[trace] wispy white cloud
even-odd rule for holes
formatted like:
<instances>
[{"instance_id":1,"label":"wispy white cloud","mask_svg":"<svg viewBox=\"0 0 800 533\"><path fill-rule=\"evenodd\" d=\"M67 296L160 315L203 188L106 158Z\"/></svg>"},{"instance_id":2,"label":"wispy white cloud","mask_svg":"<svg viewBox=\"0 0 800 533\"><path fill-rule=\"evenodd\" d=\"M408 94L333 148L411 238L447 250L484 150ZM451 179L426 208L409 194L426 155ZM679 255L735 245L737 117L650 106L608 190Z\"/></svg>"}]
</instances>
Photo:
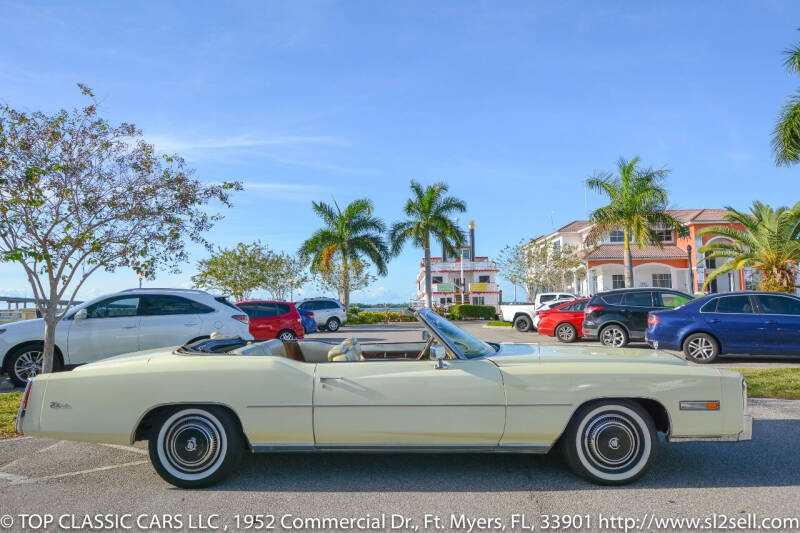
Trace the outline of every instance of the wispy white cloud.
<instances>
[{"instance_id":1,"label":"wispy white cloud","mask_svg":"<svg viewBox=\"0 0 800 533\"><path fill-rule=\"evenodd\" d=\"M251 134L244 134L234 136L217 138L195 139L162 135L146 135L147 140L155 146L157 150L169 152L176 151L241 149L274 146L292 146L315 145L348 146L350 142L342 138L331 136L292 136L288 135L266 136Z\"/></svg>"},{"instance_id":2,"label":"wispy white cloud","mask_svg":"<svg viewBox=\"0 0 800 533\"><path fill-rule=\"evenodd\" d=\"M271 199L293 200L300 201L307 201L312 193L320 193L326 189L318 185L289 183L267 182L245 181L243 184L245 193L252 192L262 195L267 196Z\"/></svg>"}]
</instances>

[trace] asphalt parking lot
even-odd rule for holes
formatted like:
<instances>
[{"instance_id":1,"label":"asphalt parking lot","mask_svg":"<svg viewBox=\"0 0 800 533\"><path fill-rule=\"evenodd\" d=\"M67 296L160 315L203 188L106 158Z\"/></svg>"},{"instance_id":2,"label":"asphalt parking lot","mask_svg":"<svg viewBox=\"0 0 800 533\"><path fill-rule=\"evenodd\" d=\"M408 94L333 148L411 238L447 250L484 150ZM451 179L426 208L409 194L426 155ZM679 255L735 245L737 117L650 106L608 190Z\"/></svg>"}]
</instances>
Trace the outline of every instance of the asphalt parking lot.
<instances>
[{"instance_id":1,"label":"asphalt parking lot","mask_svg":"<svg viewBox=\"0 0 800 533\"><path fill-rule=\"evenodd\" d=\"M210 489L187 491L168 486L152 469L143 442L131 447L22 438L0 441L0 529L20 531L24 514L47 514L67 522L50 526L49 530L59 530L88 514L132 515L134 531L145 525L159 531L188 530L192 524L243 531L255 515L275 516L274 530L323 531L291 520L296 518L377 517L384 513L412 520L403 531L469 531L458 519L497 518L512 532L512 515L525 515L526 524L542 529L542 514L583 515L584 530L624 531L600 520L615 517L638 520L642 530L663 530L647 520L675 517L704 519L718 514L740 519L754 513L760 518L800 517L797 504L800 500L800 456L795 447L800 438L800 401L751 400L750 411L755 416L753 441L738 443L700 443L668 444L662 440L654 466L644 478L632 486L608 488L593 485L571 475L557 452L544 456L488 454L297 454L247 455L236 473L223 483ZM387 326L350 326L336 333L318 333L311 337L333 340L356 337L363 341L419 339L422 331L416 324L394 324ZM470 323L465 328L486 340L553 341L535 334L485 328L482 323ZM181 527L168 527L163 520L175 519L180 513ZM767 359L750 364L767 365L788 363ZM374 531L392 530L390 522ZM10 514L13 525L1 521ZM472 531L490 531L476 526ZM439 528L432 517L440 517Z\"/></svg>"}]
</instances>

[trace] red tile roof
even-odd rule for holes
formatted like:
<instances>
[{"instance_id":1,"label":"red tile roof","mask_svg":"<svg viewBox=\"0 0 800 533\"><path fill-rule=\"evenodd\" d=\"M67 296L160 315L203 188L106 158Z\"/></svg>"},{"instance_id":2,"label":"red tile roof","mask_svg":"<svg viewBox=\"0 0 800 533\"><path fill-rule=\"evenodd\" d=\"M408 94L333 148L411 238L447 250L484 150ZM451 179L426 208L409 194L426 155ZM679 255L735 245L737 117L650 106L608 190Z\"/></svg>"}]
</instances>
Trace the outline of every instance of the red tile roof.
<instances>
[{"instance_id":1,"label":"red tile roof","mask_svg":"<svg viewBox=\"0 0 800 533\"><path fill-rule=\"evenodd\" d=\"M578 232L592 224L587 220L576 220L556 230L556 232Z\"/></svg>"},{"instance_id":2,"label":"red tile roof","mask_svg":"<svg viewBox=\"0 0 800 533\"><path fill-rule=\"evenodd\" d=\"M632 259L678 259L687 257L687 251L675 245L666 245L662 248L655 246L646 246L641 248L636 245L631 245ZM584 259L591 260L623 259L624 255L624 246L620 244L605 244L588 251Z\"/></svg>"}]
</instances>

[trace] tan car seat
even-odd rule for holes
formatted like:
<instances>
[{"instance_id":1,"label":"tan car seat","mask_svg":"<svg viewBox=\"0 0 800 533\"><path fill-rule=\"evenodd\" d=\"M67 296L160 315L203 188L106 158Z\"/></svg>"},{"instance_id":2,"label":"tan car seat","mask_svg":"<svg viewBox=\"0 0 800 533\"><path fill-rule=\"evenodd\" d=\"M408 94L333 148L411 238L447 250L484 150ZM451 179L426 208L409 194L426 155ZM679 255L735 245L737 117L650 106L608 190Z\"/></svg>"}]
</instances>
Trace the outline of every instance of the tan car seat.
<instances>
[{"instance_id":1,"label":"tan car seat","mask_svg":"<svg viewBox=\"0 0 800 533\"><path fill-rule=\"evenodd\" d=\"M346 339L340 344L328 351L328 360L332 362L354 361L363 360L361 347L357 340L352 338Z\"/></svg>"}]
</instances>

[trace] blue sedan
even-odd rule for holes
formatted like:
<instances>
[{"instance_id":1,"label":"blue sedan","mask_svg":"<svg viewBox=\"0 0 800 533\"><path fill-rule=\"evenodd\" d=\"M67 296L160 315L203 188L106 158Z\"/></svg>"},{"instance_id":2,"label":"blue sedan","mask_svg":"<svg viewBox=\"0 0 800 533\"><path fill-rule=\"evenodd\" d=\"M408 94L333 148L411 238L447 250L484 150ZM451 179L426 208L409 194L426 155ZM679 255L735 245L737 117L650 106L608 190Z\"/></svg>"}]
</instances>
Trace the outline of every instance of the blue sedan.
<instances>
[{"instance_id":1,"label":"blue sedan","mask_svg":"<svg viewBox=\"0 0 800 533\"><path fill-rule=\"evenodd\" d=\"M800 298L792 295L749 291L714 294L695 300L672 310L654 311L649 313L646 340L652 347L657 343L660 348L683 351L688 359L697 363L711 363L721 354L771 354L800 355Z\"/></svg>"}]
</instances>

